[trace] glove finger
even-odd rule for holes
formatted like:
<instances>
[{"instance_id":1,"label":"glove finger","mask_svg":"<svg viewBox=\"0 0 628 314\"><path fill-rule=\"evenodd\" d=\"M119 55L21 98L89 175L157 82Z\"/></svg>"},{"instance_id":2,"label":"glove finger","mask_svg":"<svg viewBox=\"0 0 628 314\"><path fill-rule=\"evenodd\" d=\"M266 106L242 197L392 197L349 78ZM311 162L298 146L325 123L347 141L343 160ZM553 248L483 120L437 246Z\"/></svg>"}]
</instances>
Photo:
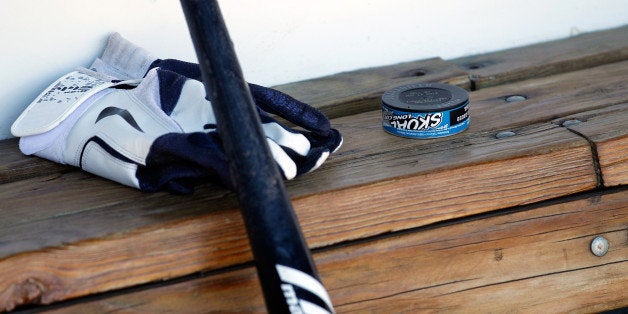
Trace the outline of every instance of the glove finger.
<instances>
[{"instance_id":1,"label":"glove finger","mask_svg":"<svg viewBox=\"0 0 628 314\"><path fill-rule=\"evenodd\" d=\"M277 90L272 89L249 83L250 90L256 104L260 108L265 111L279 116L320 136L327 136L330 129L330 123L326 116L319 110L302 102L297 100L290 96Z\"/></svg>"},{"instance_id":2,"label":"glove finger","mask_svg":"<svg viewBox=\"0 0 628 314\"><path fill-rule=\"evenodd\" d=\"M311 149L319 148L323 148L331 152L335 152L342 146L343 140L342 136L338 130L332 128L329 132L329 135L324 137L318 136L315 134L309 132L305 132L301 131L300 133L306 137L310 143Z\"/></svg>"},{"instance_id":3,"label":"glove finger","mask_svg":"<svg viewBox=\"0 0 628 314\"><path fill-rule=\"evenodd\" d=\"M274 159L282 172L284 179L290 180L294 178L298 173L298 169L296 164L290 156L286 152L283 148L272 140L267 138L268 145L272 154Z\"/></svg>"},{"instance_id":4,"label":"glove finger","mask_svg":"<svg viewBox=\"0 0 628 314\"><path fill-rule=\"evenodd\" d=\"M159 81L159 95L161 102L161 106L164 112L180 125L184 132L189 133L203 131L207 124L216 124L216 120L213 109L210 102L205 99L205 92L203 84L201 82L187 78L177 73L161 69L156 70ZM153 73L149 72L146 79Z\"/></svg>"},{"instance_id":5,"label":"glove finger","mask_svg":"<svg viewBox=\"0 0 628 314\"><path fill-rule=\"evenodd\" d=\"M326 160L329 156L330 155L329 151L323 150L318 156L318 157L316 160L316 161L310 169L305 170L303 171L310 172L311 172L319 168Z\"/></svg>"},{"instance_id":6,"label":"glove finger","mask_svg":"<svg viewBox=\"0 0 628 314\"><path fill-rule=\"evenodd\" d=\"M281 146L290 148L297 153L304 156L308 154L311 146L310 141L304 134L285 128L273 119L266 116L262 116L262 127L267 138L272 140Z\"/></svg>"},{"instance_id":7,"label":"glove finger","mask_svg":"<svg viewBox=\"0 0 628 314\"><path fill-rule=\"evenodd\" d=\"M316 169L321 166L331 153L324 147L317 147L310 150L310 151L307 155L303 156L295 153L289 149L285 148L284 147L284 151L297 166L296 176L306 173L310 172Z\"/></svg>"}]
</instances>

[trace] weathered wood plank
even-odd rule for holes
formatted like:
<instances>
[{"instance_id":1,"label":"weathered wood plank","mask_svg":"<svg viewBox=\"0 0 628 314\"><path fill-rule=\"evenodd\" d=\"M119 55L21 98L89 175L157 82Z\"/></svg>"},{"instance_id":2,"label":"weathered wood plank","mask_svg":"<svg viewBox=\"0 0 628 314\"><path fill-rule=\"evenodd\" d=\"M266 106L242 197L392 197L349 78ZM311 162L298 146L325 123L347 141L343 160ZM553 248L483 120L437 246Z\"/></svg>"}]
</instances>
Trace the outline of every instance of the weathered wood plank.
<instances>
[{"instance_id":1,"label":"weathered wood plank","mask_svg":"<svg viewBox=\"0 0 628 314\"><path fill-rule=\"evenodd\" d=\"M471 94L471 127L488 123L500 128L514 127L558 118L585 111L595 110L612 105L626 103L626 89L628 89L628 61L616 63L532 80L523 81L476 91ZM510 102L506 100L513 95L525 96L525 100ZM491 105L491 111L475 113L477 108ZM488 119L495 119L500 121L488 121Z\"/></svg>"},{"instance_id":2,"label":"weathered wood plank","mask_svg":"<svg viewBox=\"0 0 628 314\"><path fill-rule=\"evenodd\" d=\"M628 306L625 287L628 283L628 189L610 194L594 193L562 203L547 204L523 211L392 236L364 243L338 247L314 255L323 280L339 313L364 312L390 313L428 311L467 312L595 312ZM264 312L264 306L254 268L248 268L152 288L59 308L51 313L82 313L124 311L159 313L174 312ZM606 237L610 243L610 251L602 257L595 257L589 250L589 243L597 234Z\"/></svg>"},{"instance_id":3,"label":"weathered wood plank","mask_svg":"<svg viewBox=\"0 0 628 314\"><path fill-rule=\"evenodd\" d=\"M467 72L461 70L454 65L439 58L408 62L341 73L329 76L276 86L274 87L302 101L310 104L320 109L331 118L354 114L381 108L381 95L387 90L397 86L421 82L439 82L457 85L466 89L470 89L470 82Z\"/></svg>"},{"instance_id":4,"label":"weathered wood plank","mask_svg":"<svg viewBox=\"0 0 628 314\"><path fill-rule=\"evenodd\" d=\"M608 187L628 184L628 103L624 103L591 112L581 113L561 120L562 124L567 120L568 128L587 138L594 144L596 151L604 186Z\"/></svg>"},{"instance_id":5,"label":"weathered wood plank","mask_svg":"<svg viewBox=\"0 0 628 314\"><path fill-rule=\"evenodd\" d=\"M466 132L454 137L427 141L416 141L391 136L382 131L378 110L336 119L332 122L345 134L346 146L318 171L288 183L288 188L310 246L317 247L424 225L434 222L567 195L595 188L597 183L591 150L585 139L550 122L559 117L627 101L628 91L617 80L625 75L628 62L536 80L501 86L472 93L472 125ZM0 209L7 213L0 229L0 279L0 302L4 306L24 302L46 302L178 276L201 270L216 269L250 261L250 254L233 194L206 186L193 196L181 197L161 193L143 194L80 172L71 172L52 177L40 177L4 184L0 193ZM511 103L504 102L504 96L524 90L528 95L527 101ZM495 132L504 129L513 130L518 135L505 139L495 139ZM44 200L46 204L36 215L32 208ZM93 262L95 256L113 259ZM603 95L592 87L607 88Z\"/></svg>"},{"instance_id":6,"label":"weathered wood plank","mask_svg":"<svg viewBox=\"0 0 628 314\"><path fill-rule=\"evenodd\" d=\"M209 191L202 191L191 199L163 194L144 195L82 173L72 173L48 182L23 181L4 185L1 199L16 211L3 220L0 268L0 304L6 306L26 300L46 303L85 294L242 263L251 259L243 226L232 197L218 198ZM490 135L477 139L476 146L464 147L465 143L458 143L460 152L448 156L467 159L472 165L410 175L406 173L418 166L417 154L433 161L453 146L443 145L421 152L414 149L405 151L403 155L360 158L357 182L374 163L387 163L385 158L400 163L387 168L395 177L374 183L314 194L304 194L292 200L310 246L315 247L418 226L438 221L556 197L594 188L597 184L588 142L564 129L548 123L538 127L518 130L519 135L516 139L498 140ZM47 208L52 208L52 215L47 218L20 221L19 209L27 208L40 198L47 201ZM345 179L357 170L348 164L338 164L323 172L317 181L322 184ZM37 190L37 197L20 198L21 184L26 184ZM95 190L76 194L82 184ZM485 147L474 156L471 147Z\"/></svg>"},{"instance_id":7,"label":"weathered wood plank","mask_svg":"<svg viewBox=\"0 0 628 314\"><path fill-rule=\"evenodd\" d=\"M597 184L592 172L594 168L590 156L590 150L584 140L573 138L562 129L543 124L535 127L514 129L518 135L507 139L496 139L492 133L477 137L461 137L459 142L436 142L431 145L408 146L391 154L357 156L349 160L342 160L322 170L316 182L323 185L339 182L353 185L347 188L332 190L324 190L313 187L316 193L303 197L294 197L293 202L297 210L308 241L327 245L350 239L355 239L414 227L440 221L538 201L591 189ZM382 173L368 170L384 165ZM288 185L308 184L301 180Z\"/></svg>"},{"instance_id":8,"label":"weathered wood plank","mask_svg":"<svg viewBox=\"0 0 628 314\"><path fill-rule=\"evenodd\" d=\"M251 261L248 244L233 198L226 194L221 198L207 191L200 191L190 198L172 196L161 193L144 195L77 171L45 182L32 180L3 185L0 195L8 209L15 209L2 222L1 234L3 259L0 263L0 304L8 305L26 300L46 303L71 297L185 274L206 269L214 269ZM308 242L313 247L419 226L433 222L565 195L594 188L596 181L588 144L584 140L562 128L549 124L518 131L520 135L515 139L497 140L490 133L474 140L476 146L463 142L440 145L422 152L412 149L387 156L400 164L390 164L387 170L396 175L414 169L422 159L437 168L445 165L433 162L448 149L469 161L470 166L412 175L319 194L303 194L293 200ZM321 173L320 182L341 180L348 175L367 175L363 172L383 159L366 156L357 169L354 161L332 167ZM40 216L22 217L18 209L30 208L42 200ZM22 197L23 185L36 189L37 193L29 198ZM496 161L480 163L483 158ZM32 292L33 286L41 290Z\"/></svg>"},{"instance_id":9,"label":"weathered wood plank","mask_svg":"<svg viewBox=\"0 0 628 314\"><path fill-rule=\"evenodd\" d=\"M628 59L628 26L608 30L588 33L564 39L484 54L460 58L451 61L469 72L475 89L479 89L506 83L551 75L588 68L604 64L616 62Z\"/></svg>"},{"instance_id":10,"label":"weathered wood plank","mask_svg":"<svg viewBox=\"0 0 628 314\"><path fill-rule=\"evenodd\" d=\"M16 181L37 176L41 176L57 174L72 171L72 168L46 161L40 158L24 155L19 151L17 139L11 139L0 141L0 184Z\"/></svg>"}]
</instances>

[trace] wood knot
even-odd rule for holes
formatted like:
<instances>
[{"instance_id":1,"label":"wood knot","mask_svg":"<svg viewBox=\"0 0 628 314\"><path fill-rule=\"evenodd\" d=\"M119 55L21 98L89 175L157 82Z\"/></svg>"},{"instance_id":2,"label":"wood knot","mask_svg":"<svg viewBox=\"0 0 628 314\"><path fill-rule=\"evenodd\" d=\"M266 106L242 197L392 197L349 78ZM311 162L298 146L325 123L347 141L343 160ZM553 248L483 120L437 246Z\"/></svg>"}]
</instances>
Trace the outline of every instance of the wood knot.
<instances>
[{"instance_id":1,"label":"wood knot","mask_svg":"<svg viewBox=\"0 0 628 314\"><path fill-rule=\"evenodd\" d=\"M33 303L39 303L46 290L45 285L37 279L33 278L29 278L21 282L12 284L9 288L8 295L6 300L0 293L0 311L4 310L9 311L13 310L16 306Z\"/></svg>"},{"instance_id":2,"label":"wood knot","mask_svg":"<svg viewBox=\"0 0 628 314\"><path fill-rule=\"evenodd\" d=\"M494 250L494 260L497 261L501 261L503 258L503 253L501 248L499 248Z\"/></svg>"}]
</instances>

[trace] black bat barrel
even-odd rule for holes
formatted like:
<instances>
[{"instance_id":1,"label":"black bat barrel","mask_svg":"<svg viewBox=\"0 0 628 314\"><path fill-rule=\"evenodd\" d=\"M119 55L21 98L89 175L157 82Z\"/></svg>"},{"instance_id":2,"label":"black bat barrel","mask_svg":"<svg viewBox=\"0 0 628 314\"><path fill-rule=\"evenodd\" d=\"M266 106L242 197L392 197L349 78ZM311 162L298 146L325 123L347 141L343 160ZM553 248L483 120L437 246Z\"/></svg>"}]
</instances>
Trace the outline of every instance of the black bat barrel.
<instances>
[{"instance_id":1,"label":"black bat barrel","mask_svg":"<svg viewBox=\"0 0 628 314\"><path fill-rule=\"evenodd\" d=\"M219 7L216 0L180 0L199 62L207 96L216 115L218 131L222 139L239 199L242 215L252 249L267 308L270 313L326 312L333 313L333 309L326 291L322 286L290 201L288 197L278 168L269 150L253 100L243 75Z\"/></svg>"}]
</instances>

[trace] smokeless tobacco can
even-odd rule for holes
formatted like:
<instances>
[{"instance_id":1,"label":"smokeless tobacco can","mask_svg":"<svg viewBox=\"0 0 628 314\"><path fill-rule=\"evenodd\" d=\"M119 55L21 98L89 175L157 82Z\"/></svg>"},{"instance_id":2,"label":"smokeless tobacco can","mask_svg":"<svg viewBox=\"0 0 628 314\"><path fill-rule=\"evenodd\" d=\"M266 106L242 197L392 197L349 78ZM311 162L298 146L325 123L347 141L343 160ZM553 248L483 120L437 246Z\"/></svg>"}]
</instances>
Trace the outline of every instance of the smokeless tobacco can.
<instances>
[{"instance_id":1,"label":"smokeless tobacco can","mask_svg":"<svg viewBox=\"0 0 628 314\"><path fill-rule=\"evenodd\" d=\"M461 132L468 128L469 120L469 99L467 91L459 87L451 85L438 83L421 83L396 87L384 93L382 97L382 123L385 131L394 135L410 138L426 139L450 136Z\"/></svg>"}]
</instances>

